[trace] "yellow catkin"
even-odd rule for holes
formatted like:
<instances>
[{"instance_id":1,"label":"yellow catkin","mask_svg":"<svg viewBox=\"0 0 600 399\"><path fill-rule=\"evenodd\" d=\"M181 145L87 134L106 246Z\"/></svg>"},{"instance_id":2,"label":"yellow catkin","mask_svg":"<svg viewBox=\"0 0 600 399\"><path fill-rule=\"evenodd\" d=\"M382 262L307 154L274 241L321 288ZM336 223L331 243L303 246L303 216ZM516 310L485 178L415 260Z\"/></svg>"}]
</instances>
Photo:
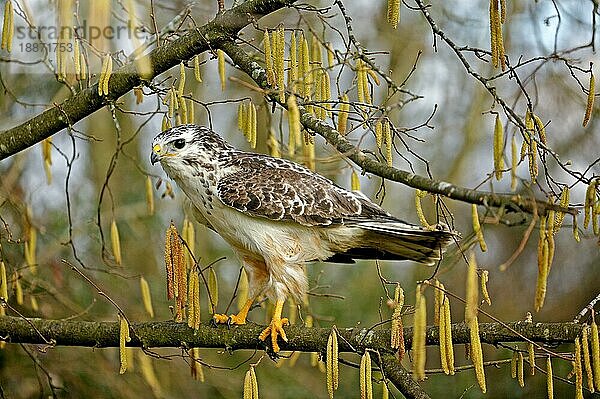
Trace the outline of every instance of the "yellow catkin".
<instances>
[{"instance_id":1,"label":"yellow catkin","mask_svg":"<svg viewBox=\"0 0 600 399\"><path fill-rule=\"evenodd\" d=\"M105 72L105 74L102 87L102 94L106 97L109 93L109 82L112 75L113 69L113 62L112 58L110 54L107 54L107 66Z\"/></svg>"},{"instance_id":2,"label":"yellow catkin","mask_svg":"<svg viewBox=\"0 0 600 399\"><path fill-rule=\"evenodd\" d=\"M0 299L4 300L4 301L8 300L8 285L6 269L4 262L0 261ZM4 307L1 308L4 309Z\"/></svg>"},{"instance_id":3,"label":"yellow catkin","mask_svg":"<svg viewBox=\"0 0 600 399\"><path fill-rule=\"evenodd\" d=\"M306 167L314 171L316 166L315 157L315 148L314 139L308 132L304 132L304 143L303 150L304 162L303 162Z\"/></svg>"},{"instance_id":4,"label":"yellow catkin","mask_svg":"<svg viewBox=\"0 0 600 399\"><path fill-rule=\"evenodd\" d=\"M241 132L245 133L245 128L247 121L246 122L247 114L246 108L247 106L245 102L240 102L238 106L238 128Z\"/></svg>"},{"instance_id":5,"label":"yellow catkin","mask_svg":"<svg viewBox=\"0 0 600 399\"><path fill-rule=\"evenodd\" d=\"M146 279L142 276L140 279L140 285L142 300L145 310L152 319L154 317L154 313L149 285Z\"/></svg>"},{"instance_id":6,"label":"yellow catkin","mask_svg":"<svg viewBox=\"0 0 600 399\"><path fill-rule=\"evenodd\" d=\"M530 365L530 373L532 376L535 375L535 351L534 344L529 342L528 347L528 361Z\"/></svg>"},{"instance_id":7,"label":"yellow catkin","mask_svg":"<svg viewBox=\"0 0 600 399\"><path fill-rule=\"evenodd\" d=\"M216 273L213 268L210 268L209 273L208 279L209 301L209 310L211 314L215 314L218 303L219 292L218 289L218 282Z\"/></svg>"},{"instance_id":8,"label":"yellow catkin","mask_svg":"<svg viewBox=\"0 0 600 399\"><path fill-rule=\"evenodd\" d=\"M511 142L511 184L510 189L514 192L517 187L518 181L516 172L518 164L518 152L517 148L516 137L513 135Z\"/></svg>"},{"instance_id":9,"label":"yellow catkin","mask_svg":"<svg viewBox=\"0 0 600 399\"><path fill-rule=\"evenodd\" d=\"M595 94L595 77L593 72L591 72L590 76L588 94L586 108L584 118L582 124L584 128L589 122L591 118L593 109Z\"/></svg>"},{"instance_id":10,"label":"yellow catkin","mask_svg":"<svg viewBox=\"0 0 600 399\"><path fill-rule=\"evenodd\" d=\"M74 40L73 47L73 60L74 64L75 74L77 80L80 80L81 74L81 53L79 41L76 37Z\"/></svg>"},{"instance_id":11,"label":"yellow catkin","mask_svg":"<svg viewBox=\"0 0 600 399\"><path fill-rule=\"evenodd\" d=\"M129 332L129 325L127 321L123 316L119 315L120 326L119 341L120 366L119 374L123 374L127 371L128 360L127 356L126 343L130 342L131 340Z\"/></svg>"},{"instance_id":12,"label":"yellow catkin","mask_svg":"<svg viewBox=\"0 0 600 399\"><path fill-rule=\"evenodd\" d=\"M389 122L390 121L384 120L382 130L383 128L383 136L386 147L386 155L387 165L391 167L393 164L393 155L392 151L393 147L393 139Z\"/></svg>"},{"instance_id":13,"label":"yellow catkin","mask_svg":"<svg viewBox=\"0 0 600 399\"><path fill-rule=\"evenodd\" d=\"M559 201L559 205L565 208L569 206L570 194L569 187L565 185L562 190ZM552 233L555 234L559 231L562 225L565 216L565 212L555 212L555 219Z\"/></svg>"},{"instance_id":14,"label":"yellow catkin","mask_svg":"<svg viewBox=\"0 0 600 399\"><path fill-rule=\"evenodd\" d=\"M175 275L176 263L183 261L179 259L182 253L180 246L177 230L172 222L166 232L165 247L164 255L165 261L167 281L167 299L173 299L175 296Z\"/></svg>"},{"instance_id":15,"label":"yellow catkin","mask_svg":"<svg viewBox=\"0 0 600 399\"><path fill-rule=\"evenodd\" d=\"M188 119L187 103L184 97L179 97L178 95L179 111L179 112L177 116L181 118L181 124L185 124L190 123Z\"/></svg>"},{"instance_id":16,"label":"yellow catkin","mask_svg":"<svg viewBox=\"0 0 600 399\"><path fill-rule=\"evenodd\" d=\"M182 322L185 317L185 308L187 301L187 288L188 290L186 264L183 247L175 226L172 223L167 231L167 236L165 248L165 261L167 268L167 289L168 299L175 298L176 302L175 313L175 322Z\"/></svg>"},{"instance_id":17,"label":"yellow catkin","mask_svg":"<svg viewBox=\"0 0 600 399\"><path fill-rule=\"evenodd\" d=\"M518 353L517 351L513 351L511 362L511 378L515 379L517 376L517 367Z\"/></svg>"},{"instance_id":18,"label":"yellow catkin","mask_svg":"<svg viewBox=\"0 0 600 399\"><path fill-rule=\"evenodd\" d=\"M361 103L365 103L365 84L363 80L364 76L362 73L362 61L361 59L357 59L356 63L356 67L357 89L357 97L359 102Z\"/></svg>"},{"instance_id":19,"label":"yellow catkin","mask_svg":"<svg viewBox=\"0 0 600 399\"><path fill-rule=\"evenodd\" d=\"M122 261L120 241L119 231L115 220L113 219L111 223L110 234L112 249L114 260L117 265L121 265Z\"/></svg>"},{"instance_id":20,"label":"yellow catkin","mask_svg":"<svg viewBox=\"0 0 600 399\"><path fill-rule=\"evenodd\" d=\"M225 64L225 55L223 51L219 49L218 51L217 49L218 68L218 72L220 80L221 88L222 91L225 91L226 85Z\"/></svg>"},{"instance_id":21,"label":"yellow catkin","mask_svg":"<svg viewBox=\"0 0 600 399\"><path fill-rule=\"evenodd\" d=\"M302 31L298 38L299 47L298 51L299 51L298 65L299 69L298 74L301 81L301 93L302 97L306 100L310 99L311 95L312 72L310 66L310 54L309 50L308 43Z\"/></svg>"},{"instance_id":22,"label":"yellow catkin","mask_svg":"<svg viewBox=\"0 0 600 399\"><path fill-rule=\"evenodd\" d=\"M295 31L292 31L290 41L290 50L288 64L288 85L289 89L292 93L296 93L296 89L298 78L298 63L297 44L296 35Z\"/></svg>"},{"instance_id":23,"label":"yellow catkin","mask_svg":"<svg viewBox=\"0 0 600 399\"><path fill-rule=\"evenodd\" d=\"M537 143L533 138L530 138L529 149L528 155L530 176L533 183L536 182L539 170L538 165L538 156Z\"/></svg>"},{"instance_id":24,"label":"yellow catkin","mask_svg":"<svg viewBox=\"0 0 600 399\"><path fill-rule=\"evenodd\" d=\"M498 5L498 0L490 0L489 12L490 26L490 38L492 58L492 63L493 67L498 67L500 62L501 54L501 47L503 47L502 34L501 22L501 18Z\"/></svg>"},{"instance_id":25,"label":"yellow catkin","mask_svg":"<svg viewBox=\"0 0 600 399\"><path fill-rule=\"evenodd\" d=\"M523 355L520 351L517 355L517 379L520 386L520 387L524 387L524 357Z\"/></svg>"},{"instance_id":26,"label":"yellow catkin","mask_svg":"<svg viewBox=\"0 0 600 399\"><path fill-rule=\"evenodd\" d=\"M185 65L182 60L179 66L179 78L178 85L177 94L179 98L183 97L185 89L185 79L186 81Z\"/></svg>"},{"instance_id":27,"label":"yellow catkin","mask_svg":"<svg viewBox=\"0 0 600 399\"><path fill-rule=\"evenodd\" d=\"M326 377L327 389L329 397L333 398L334 393L337 389L339 384L339 367L338 363L339 351L337 333L335 327L331 332L328 338L327 344L326 363Z\"/></svg>"},{"instance_id":28,"label":"yellow catkin","mask_svg":"<svg viewBox=\"0 0 600 399\"><path fill-rule=\"evenodd\" d=\"M421 286L419 283L416 290L416 299L414 321L412 349L413 353L413 378L418 381L421 381L425 379L425 373L426 353L425 349L426 339L426 324L427 320L426 315L426 300L424 296L421 292Z\"/></svg>"},{"instance_id":29,"label":"yellow catkin","mask_svg":"<svg viewBox=\"0 0 600 399\"><path fill-rule=\"evenodd\" d=\"M160 385L152 364L152 356L146 355L142 350L137 353L139 354L138 359L143 377L145 381L151 389L155 397L163 397L164 395L162 394Z\"/></svg>"},{"instance_id":30,"label":"yellow catkin","mask_svg":"<svg viewBox=\"0 0 600 399\"><path fill-rule=\"evenodd\" d=\"M331 85L329 73L325 70L321 75L321 101L323 102L322 106L323 120L331 115L329 111L331 108L330 99L331 101Z\"/></svg>"},{"instance_id":31,"label":"yellow catkin","mask_svg":"<svg viewBox=\"0 0 600 399\"><path fill-rule=\"evenodd\" d=\"M279 99L281 102L285 102L285 36L285 32L283 26L279 25L275 32L276 34L276 40L277 44L274 53L274 61L275 75L277 82L277 86L279 90Z\"/></svg>"},{"instance_id":32,"label":"yellow catkin","mask_svg":"<svg viewBox=\"0 0 600 399\"><path fill-rule=\"evenodd\" d=\"M269 155L273 157L280 158L281 156L281 151L279 142L275 136L273 129L269 129L268 135L266 143L269 151Z\"/></svg>"},{"instance_id":33,"label":"yellow catkin","mask_svg":"<svg viewBox=\"0 0 600 399\"><path fill-rule=\"evenodd\" d=\"M104 92L104 81L106 77L108 65L108 59L111 55L108 55L104 56L99 77L98 86L98 95L102 96Z\"/></svg>"},{"instance_id":34,"label":"yellow catkin","mask_svg":"<svg viewBox=\"0 0 600 399\"><path fill-rule=\"evenodd\" d=\"M237 298L236 298L238 309L241 309L246 302L248 298L249 292L249 285L248 276L245 270L242 267L240 274L239 285L238 287Z\"/></svg>"},{"instance_id":35,"label":"yellow catkin","mask_svg":"<svg viewBox=\"0 0 600 399\"><path fill-rule=\"evenodd\" d=\"M32 310L35 312L37 312L39 310L39 306L37 300L34 296L31 296L30 298L30 302Z\"/></svg>"},{"instance_id":36,"label":"yellow catkin","mask_svg":"<svg viewBox=\"0 0 600 399\"><path fill-rule=\"evenodd\" d=\"M46 177L47 184L50 185L52 182L52 174L51 170L52 160L52 139L51 137L42 141L42 153L44 166Z\"/></svg>"},{"instance_id":37,"label":"yellow catkin","mask_svg":"<svg viewBox=\"0 0 600 399\"><path fill-rule=\"evenodd\" d=\"M547 144L547 139L545 127L544 123L542 121L537 115L533 114L534 123L535 123L536 130L540 139L540 142L545 145Z\"/></svg>"},{"instance_id":38,"label":"yellow catkin","mask_svg":"<svg viewBox=\"0 0 600 399\"><path fill-rule=\"evenodd\" d=\"M591 393L595 393L594 382L594 378L592 365L591 360L590 348L589 341L589 332L590 328L588 325L584 324L582 328L581 340L582 344L582 352L588 387ZM595 383L598 384L598 382Z\"/></svg>"},{"instance_id":39,"label":"yellow catkin","mask_svg":"<svg viewBox=\"0 0 600 399\"><path fill-rule=\"evenodd\" d=\"M598 180L594 178L590 183L587 188L585 196L584 207L584 222L583 226L586 230L588 227L590 222L594 216L593 212L594 208L596 187Z\"/></svg>"},{"instance_id":40,"label":"yellow catkin","mask_svg":"<svg viewBox=\"0 0 600 399\"><path fill-rule=\"evenodd\" d=\"M427 221L422 208L421 199L425 197L427 193L428 192L417 189L415 191L415 204L417 215L422 226L427 228L431 227Z\"/></svg>"},{"instance_id":41,"label":"yellow catkin","mask_svg":"<svg viewBox=\"0 0 600 399\"><path fill-rule=\"evenodd\" d=\"M200 303L199 280L199 273L195 270L191 270L189 274L188 285L188 327L193 328L197 330L200 325Z\"/></svg>"},{"instance_id":42,"label":"yellow catkin","mask_svg":"<svg viewBox=\"0 0 600 399\"><path fill-rule=\"evenodd\" d=\"M454 351L453 346L452 331L451 316L449 299L445 294L444 296L443 305L444 323L441 327L445 329L444 337L445 341L446 363L450 375L455 375L454 360Z\"/></svg>"},{"instance_id":43,"label":"yellow catkin","mask_svg":"<svg viewBox=\"0 0 600 399\"><path fill-rule=\"evenodd\" d=\"M256 376L254 369L254 366L250 366L250 369L246 372L244 380L243 395L243 399L259 399L258 392L258 386Z\"/></svg>"},{"instance_id":44,"label":"yellow catkin","mask_svg":"<svg viewBox=\"0 0 600 399\"><path fill-rule=\"evenodd\" d=\"M579 243L580 241L580 240L579 232L576 220L577 221L576 217L573 217L573 224L572 229L573 237L575 240L575 241Z\"/></svg>"},{"instance_id":45,"label":"yellow catkin","mask_svg":"<svg viewBox=\"0 0 600 399\"><path fill-rule=\"evenodd\" d=\"M293 157L295 153L296 143L301 134L301 129L300 114L295 95L290 95L287 100L288 116L288 127L289 131L288 150L288 156Z\"/></svg>"},{"instance_id":46,"label":"yellow catkin","mask_svg":"<svg viewBox=\"0 0 600 399\"><path fill-rule=\"evenodd\" d=\"M256 148L257 140L257 111L256 106L252 103L250 103L249 111L249 135L251 148Z\"/></svg>"},{"instance_id":47,"label":"yellow catkin","mask_svg":"<svg viewBox=\"0 0 600 399\"><path fill-rule=\"evenodd\" d=\"M202 76L200 66L200 57L201 56L197 55L193 57L194 67L194 74L195 78L198 83L202 83Z\"/></svg>"},{"instance_id":48,"label":"yellow catkin","mask_svg":"<svg viewBox=\"0 0 600 399\"><path fill-rule=\"evenodd\" d=\"M581 361L581 346L580 339L578 336L575 340L574 360L575 366L575 388L576 396L575 394L576 399L583 399L583 371Z\"/></svg>"},{"instance_id":49,"label":"yellow catkin","mask_svg":"<svg viewBox=\"0 0 600 399\"><path fill-rule=\"evenodd\" d=\"M255 373L255 369L252 365L250 368L250 374L252 386L252 398L255 399L259 399L259 395L257 378Z\"/></svg>"},{"instance_id":50,"label":"yellow catkin","mask_svg":"<svg viewBox=\"0 0 600 399\"><path fill-rule=\"evenodd\" d=\"M359 371L360 379L360 395L361 399L373 399L372 378L372 364L369 352L365 351L361 359Z\"/></svg>"},{"instance_id":51,"label":"yellow catkin","mask_svg":"<svg viewBox=\"0 0 600 399\"><path fill-rule=\"evenodd\" d=\"M590 334L592 361L593 371L593 375L595 382L596 387L600 392L600 339L599 334L598 327L594 319L590 326Z\"/></svg>"},{"instance_id":52,"label":"yellow catkin","mask_svg":"<svg viewBox=\"0 0 600 399\"><path fill-rule=\"evenodd\" d=\"M491 306L491 299L487 288L487 284L489 280L489 274L488 270L483 270L481 274L480 280L481 292L483 299L488 305L489 306Z\"/></svg>"},{"instance_id":53,"label":"yellow catkin","mask_svg":"<svg viewBox=\"0 0 600 399\"><path fill-rule=\"evenodd\" d=\"M275 79L273 65L273 56L272 51L270 34L268 29L265 29L263 42L264 48L264 55L265 67L267 79L267 83L272 86L275 85Z\"/></svg>"},{"instance_id":54,"label":"yellow catkin","mask_svg":"<svg viewBox=\"0 0 600 399\"><path fill-rule=\"evenodd\" d=\"M387 22L395 29L397 28L400 16L400 7L401 1L399 0L388 0L387 13Z\"/></svg>"},{"instance_id":55,"label":"yellow catkin","mask_svg":"<svg viewBox=\"0 0 600 399\"><path fill-rule=\"evenodd\" d=\"M540 221L539 237L537 253L538 257L538 271L535 296L535 310L538 311L542 308L544 303L547 289L547 281L549 270L549 249L547 237L546 221L546 217L542 217Z\"/></svg>"},{"instance_id":56,"label":"yellow catkin","mask_svg":"<svg viewBox=\"0 0 600 399\"><path fill-rule=\"evenodd\" d=\"M553 399L554 397L553 375L552 365L551 358L549 355L546 360L546 375L547 391L548 399Z\"/></svg>"},{"instance_id":57,"label":"yellow catkin","mask_svg":"<svg viewBox=\"0 0 600 399\"><path fill-rule=\"evenodd\" d=\"M21 283L19 274L15 272L13 275L14 283L15 295L15 299L18 305L23 305L24 300L23 295L23 291Z\"/></svg>"},{"instance_id":58,"label":"yellow catkin","mask_svg":"<svg viewBox=\"0 0 600 399\"><path fill-rule=\"evenodd\" d=\"M352 170L351 175L351 190L354 191L360 191L360 180L355 170Z\"/></svg>"},{"instance_id":59,"label":"yellow catkin","mask_svg":"<svg viewBox=\"0 0 600 399\"><path fill-rule=\"evenodd\" d=\"M381 148L382 147L383 139L383 123L381 119L378 119L375 124L374 128L376 144L377 148Z\"/></svg>"},{"instance_id":60,"label":"yellow catkin","mask_svg":"<svg viewBox=\"0 0 600 399\"><path fill-rule=\"evenodd\" d=\"M334 67L336 62L335 55L332 45L329 41L325 46L326 48L328 64L328 68L331 69Z\"/></svg>"},{"instance_id":61,"label":"yellow catkin","mask_svg":"<svg viewBox=\"0 0 600 399\"><path fill-rule=\"evenodd\" d=\"M252 384L250 371L248 370L245 374L244 380L243 383L243 399L253 399L252 388Z\"/></svg>"},{"instance_id":62,"label":"yellow catkin","mask_svg":"<svg viewBox=\"0 0 600 399\"><path fill-rule=\"evenodd\" d=\"M150 215L153 215L155 210L154 206L154 202L153 185L150 176L147 176L145 180L145 194L146 200L147 210Z\"/></svg>"},{"instance_id":63,"label":"yellow catkin","mask_svg":"<svg viewBox=\"0 0 600 399\"><path fill-rule=\"evenodd\" d=\"M470 337L471 357L474 367L477 381L483 393L487 392L486 384L484 368L483 356L480 337L479 333L479 329L478 320L476 316L469 321Z\"/></svg>"},{"instance_id":64,"label":"yellow catkin","mask_svg":"<svg viewBox=\"0 0 600 399\"><path fill-rule=\"evenodd\" d=\"M496 115L495 122L494 132L493 149L494 167L496 180L501 180L503 172L504 166L503 150L504 148L504 132L502 124L499 115Z\"/></svg>"},{"instance_id":65,"label":"yellow catkin","mask_svg":"<svg viewBox=\"0 0 600 399\"><path fill-rule=\"evenodd\" d=\"M166 100L168 103L168 109L167 114L170 119L174 116L175 108L176 103L175 92L173 88L170 88L167 95Z\"/></svg>"},{"instance_id":66,"label":"yellow catkin","mask_svg":"<svg viewBox=\"0 0 600 399\"><path fill-rule=\"evenodd\" d=\"M342 135L344 135L348 132L347 126L349 114L350 106L349 100L347 94L343 94L341 98L340 104L339 108L337 128L338 132Z\"/></svg>"},{"instance_id":67,"label":"yellow catkin","mask_svg":"<svg viewBox=\"0 0 600 399\"><path fill-rule=\"evenodd\" d=\"M2 32L1 49L7 49L8 52L11 52L12 46L12 41L14 33L14 14L13 5L11 0L7 0L5 6L4 11L3 28Z\"/></svg>"},{"instance_id":68,"label":"yellow catkin","mask_svg":"<svg viewBox=\"0 0 600 399\"><path fill-rule=\"evenodd\" d=\"M398 349L398 355L400 361L404 355L405 349L403 331L402 314L402 310L404 303L404 291L398 283L395 288L394 299L394 307L392 316L391 321L391 347L394 349Z\"/></svg>"},{"instance_id":69,"label":"yellow catkin","mask_svg":"<svg viewBox=\"0 0 600 399\"><path fill-rule=\"evenodd\" d=\"M480 224L479 219L478 212L476 204L472 204L472 223L474 231L480 247L481 251L486 252L487 250L487 245L484 238L483 231Z\"/></svg>"},{"instance_id":70,"label":"yellow catkin","mask_svg":"<svg viewBox=\"0 0 600 399\"><path fill-rule=\"evenodd\" d=\"M188 354L190 357L190 369L192 378L197 381L204 382L205 378L203 369L202 365L200 361L201 357L200 356L200 348L195 347L188 350Z\"/></svg>"},{"instance_id":71,"label":"yellow catkin","mask_svg":"<svg viewBox=\"0 0 600 399\"><path fill-rule=\"evenodd\" d=\"M472 251L469 255L468 263L468 267L466 281L466 287L465 320L468 324L472 319L477 317L478 308L479 288L477 282L477 265L475 255Z\"/></svg>"},{"instance_id":72,"label":"yellow catkin","mask_svg":"<svg viewBox=\"0 0 600 399\"><path fill-rule=\"evenodd\" d=\"M85 80L87 76L87 63L85 57L85 56L82 51L82 53L80 55L80 59L79 64L80 62L81 71L78 78L80 80Z\"/></svg>"},{"instance_id":73,"label":"yellow catkin","mask_svg":"<svg viewBox=\"0 0 600 399\"><path fill-rule=\"evenodd\" d=\"M164 131L170 128L171 128L171 123L170 119L167 115L163 115L163 117L161 127L162 131Z\"/></svg>"},{"instance_id":74,"label":"yellow catkin","mask_svg":"<svg viewBox=\"0 0 600 399\"><path fill-rule=\"evenodd\" d=\"M443 289L443 285L436 280L436 288L440 288L435 290L435 304L434 308L435 310L434 323L438 326L439 338L439 343L440 359L441 367L445 374L450 374L447 362L448 358L446 352L446 337L445 318L446 316L443 307L443 303L445 295L441 289Z\"/></svg>"}]
</instances>

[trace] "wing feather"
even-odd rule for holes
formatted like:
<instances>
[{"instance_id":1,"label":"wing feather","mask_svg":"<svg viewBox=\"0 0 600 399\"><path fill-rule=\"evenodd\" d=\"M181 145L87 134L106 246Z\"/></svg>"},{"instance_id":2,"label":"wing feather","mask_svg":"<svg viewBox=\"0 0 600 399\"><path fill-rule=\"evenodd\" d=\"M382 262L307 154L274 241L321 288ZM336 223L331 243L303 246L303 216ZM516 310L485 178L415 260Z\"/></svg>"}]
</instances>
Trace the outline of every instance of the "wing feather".
<instances>
[{"instance_id":1,"label":"wing feather","mask_svg":"<svg viewBox=\"0 0 600 399\"><path fill-rule=\"evenodd\" d=\"M362 196L339 187L329 180L299 165L286 160L246 153L238 156L227 165L229 172L219 179L217 186L217 195L223 203L246 214L276 220L285 220L294 221L306 226L325 226L342 223L346 220L368 217L392 217L388 213Z\"/></svg>"}]
</instances>

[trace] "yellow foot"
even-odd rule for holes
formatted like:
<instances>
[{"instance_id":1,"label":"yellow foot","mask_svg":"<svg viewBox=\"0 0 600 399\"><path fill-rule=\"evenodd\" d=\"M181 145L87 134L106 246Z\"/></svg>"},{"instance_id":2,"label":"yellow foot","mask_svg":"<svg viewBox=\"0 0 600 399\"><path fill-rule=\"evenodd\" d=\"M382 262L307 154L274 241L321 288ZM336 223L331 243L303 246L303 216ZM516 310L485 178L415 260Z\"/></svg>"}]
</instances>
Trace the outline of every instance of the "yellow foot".
<instances>
[{"instance_id":1,"label":"yellow foot","mask_svg":"<svg viewBox=\"0 0 600 399\"><path fill-rule=\"evenodd\" d=\"M217 324L237 325L241 325L246 324L246 319L245 315L239 315L233 314L228 316L224 314L213 314L213 322Z\"/></svg>"},{"instance_id":2,"label":"yellow foot","mask_svg":"<svg viewBox=\"0 0 600 399\"><path fill-rule=\"evenodd\" d=\"M287 337L283 327L290 324L287 318L282 318L274 316L270 323L268 327L263 330L259 336L259 339L263 341L270 335L273 351L276 353L280 351L280 348L277 342L278 335L287 343Z\"/></svg>"}]
</instances>

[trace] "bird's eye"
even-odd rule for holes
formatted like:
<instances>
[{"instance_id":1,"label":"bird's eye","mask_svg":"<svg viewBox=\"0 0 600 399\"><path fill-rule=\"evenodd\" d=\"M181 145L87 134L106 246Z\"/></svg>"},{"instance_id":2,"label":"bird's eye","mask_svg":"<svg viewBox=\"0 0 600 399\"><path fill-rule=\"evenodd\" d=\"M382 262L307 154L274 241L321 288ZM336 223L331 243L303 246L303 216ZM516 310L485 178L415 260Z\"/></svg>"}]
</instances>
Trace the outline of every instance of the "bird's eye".
<instances>
[{"instance_id":1,"label":"bird's eye","mask_svg":"<svg viewBox=\"0 0 600 399\"><path fill-rule=\"evenodd\" d=\"M178 139L174 141L173 142L174 147L178 149L182 149L185 145L185 143L186 143L184 139Z\"/></svg>"}]
</instances>

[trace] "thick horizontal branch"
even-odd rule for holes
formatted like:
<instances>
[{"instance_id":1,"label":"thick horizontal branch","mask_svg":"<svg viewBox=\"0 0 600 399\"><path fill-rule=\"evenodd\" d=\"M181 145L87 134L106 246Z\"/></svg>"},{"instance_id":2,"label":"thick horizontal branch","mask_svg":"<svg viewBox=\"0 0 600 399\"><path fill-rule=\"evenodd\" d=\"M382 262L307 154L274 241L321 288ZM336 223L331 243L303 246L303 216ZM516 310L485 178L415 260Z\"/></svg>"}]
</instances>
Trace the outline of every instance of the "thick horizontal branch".
<instances>
[{"instance_id":1,"label":"thick horizontal branch","mask_svg":"<svg viewBox=\"0 0 600 399\"><path fill-rule=\"evenodd\" d=\"M242 349L263 349L267 346L257 338L265 327L252 323L240 326L213 326L208 323L202 324L198 330L190 329L186 324L169 321L131 323L132 340L127 346L138 347L188 347ZM53 320L5 316L0 318L0 337L8 342L16 343L45 344L64 346L107 347L119 347L119 322L100 322ZM569 322L561 323L531 323L522 321L503 324L495 323L480 323L481 342L493 345L503 342L523 342L525 338L534 342L549 344L571 343L581 333L581 325ZM394 353L390 346L390 329L371 330L364 328L337 328L339 335L339 351L344 352L362 352L367 348L381 352ZM299 326L287 326L286 331L289 342L280 344L283 351L324 352L332 328L310 328ZM470 343L469 327L463 322L451 325L454 344ZM431 345L439 344L438 327L429 326L427 330L426 344ZM406 348L410 348L412 337L412 328L408 327L404 329Z\"/></svg>"},{"instance_id":2,"label":"thick horizontal branch","mask_svg":"<svg viewBox=\"0 0 600 399\"><path fill-rule=\"evenodd\" d=\"M225 348L229 350L251 349L268 350L267 345L257 338L264 327L253 323L232 327L203 324L196 330L189 328L186 324L170 321L135 323L130 325L132 340L126 346L152 348L162 347L185 348L197 347L204 348ZM15 343L41 344L56 346L119 347L119 322L99 322L29 319L7 316L0 318L0 337L8 342ZM386 377L408 398L428 399L427 393L412 378L407 370L397 360L395 352L390 346L390 329L373 330L362 328L337 328L340 352L363 352L367 349L375 351L374 360L382 369ZM517 322L504 325L497 323L480 323L480 335L482 342L495 345L501 342L524 342L524 337L534 342L554 344L572 342L581 330L581 325L573 323L538 323ZM300 326L287 326L286 330L288 342L280 344L283 351L326 352L327 340L331 332L331 328L308 328ZM458 344L470 342L469 327L463 323L452 325L453 343ZM429 346L439 344L438 327L427 327L426 342ZM412 340L412 328L404 328L405 348L410 348Z\"/></svg>"},{"instance_id":3,"label":"thick horizontal branch","mask_svg":"<svg viewBox=\"0 0 600 399\"><path fill-rule=\"evenodd\" d=\"M494 207L501 207L533 213L544 214L548 210L560 211L574 215L578 213L574 208L566 208L545 201L514 194L500 194L470 189L439 180L432 179L389 166L370 157L351 143L331 125L318 119L300 106L301 124L308 130L321 136L341 153L348 157L365 171L387 179L402 183L411 187L465 202L475 204ZM267 82L266 71L239 46L231 42L224 42L220 44L236 65L255 81L257 85L269 93L277 93ZM278 101L277 94L270 94L274 101ZM278 102L281 106L286 107L284 103Z\"/></svg>"},{"instance_id":4,"label":"thick horizontal branch","mask_svg":"<svg viewBox=\"0 0 600 399\"><path fill-rule=\"evenodd\" d=\"M62 103L53 107L17 126L0 132L0 161L47 138L102 108L107 102L115 100L141 84L143 80L137 72L135 63L129 63L114 71L109 80L109 95L105 97L99 95L97 84L79 92ZM297 0L252 0L217 15L214 20L185 34L172 42L165 42L145 56L149 61L153 71L151 77L145 79L151 79L183 61L187 60L204 51L218 47L219 42L233 39L240 30L253 21L295 2Z\"/></svg>"}]
</instances>

